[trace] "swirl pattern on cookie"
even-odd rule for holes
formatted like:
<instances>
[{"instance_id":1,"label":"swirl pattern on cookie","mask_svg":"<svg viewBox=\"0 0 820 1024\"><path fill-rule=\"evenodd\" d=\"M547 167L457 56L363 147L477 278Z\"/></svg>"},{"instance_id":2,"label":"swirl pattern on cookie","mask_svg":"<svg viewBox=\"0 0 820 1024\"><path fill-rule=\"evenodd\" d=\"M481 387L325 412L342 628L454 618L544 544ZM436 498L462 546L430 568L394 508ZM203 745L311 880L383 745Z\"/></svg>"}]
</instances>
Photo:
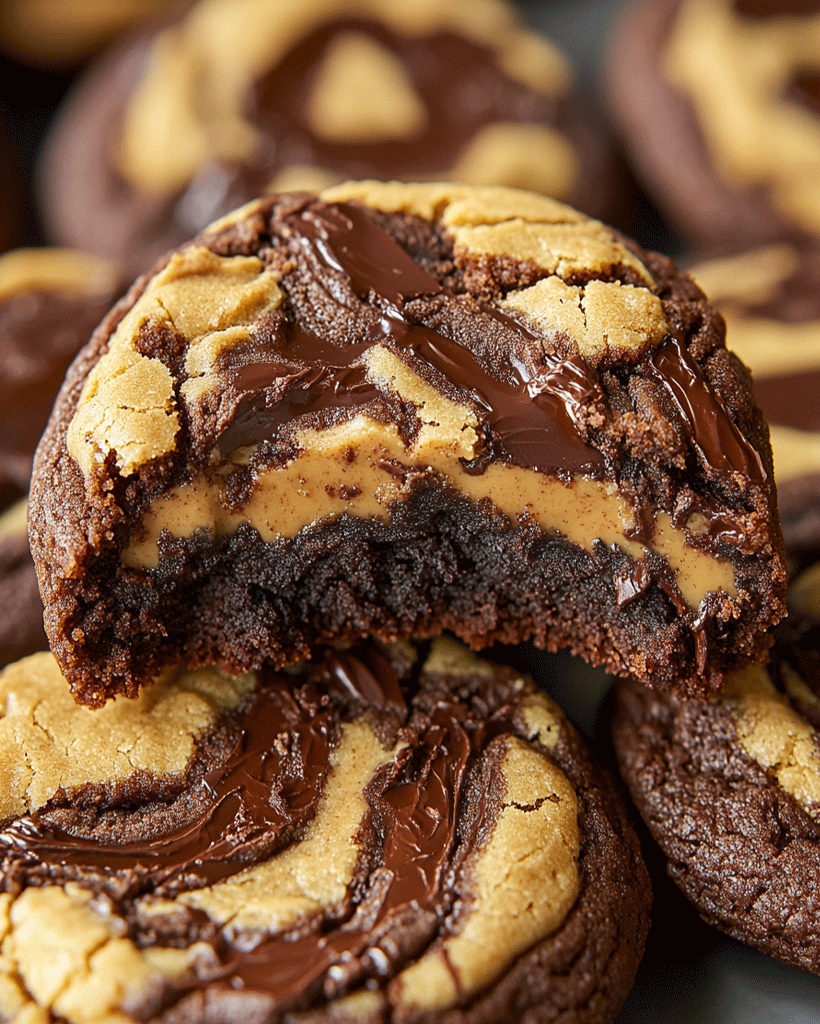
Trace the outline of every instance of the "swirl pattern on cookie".
<instances>
[{"instance_id":1,"label":"swirl pattern on cookie","mask_svg":"<svg viewBox=\"0 0 820 1024\"><path fill-rule=\"evenodd\" d=\"M212 669L169 674L133 702L119 700L96 712L74 705L50 655L35 656L8 669L0 682L8 712L0 722L2 913L0 936L0 1011L5 1016L36 1012L71 1022L159 1019L210 1020L225 1014L261 1021L332 1019L371 1021L394 1019L503 1020L513 1007L562 1006L566 995L550 991L550 979L561 974L578 991L564 1008L584 1010L583 976L602 992L597 1000L613 1015L627 992L647 927L647 883L636 845L614 796L602 787L571 729L555 706L515 672L477 661L452 642L441 641L417 664L413 650L368 648L326 653L313 666L230 678Z\"/></svg>"}]
</instances>

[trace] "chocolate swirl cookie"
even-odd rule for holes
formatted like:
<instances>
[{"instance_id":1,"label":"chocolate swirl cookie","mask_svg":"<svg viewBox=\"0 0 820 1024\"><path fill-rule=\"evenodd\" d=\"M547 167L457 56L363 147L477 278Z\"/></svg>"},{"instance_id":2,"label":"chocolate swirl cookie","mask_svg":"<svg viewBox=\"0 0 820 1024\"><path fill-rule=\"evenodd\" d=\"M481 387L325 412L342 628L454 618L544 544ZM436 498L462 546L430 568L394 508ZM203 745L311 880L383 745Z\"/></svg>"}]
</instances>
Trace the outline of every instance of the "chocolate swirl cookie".
<instances>
[{"instance_id":1,"label":"chocolate swirl cookie","mask_svg":"<svg viewBox=\"0 0 820 1024\"><path fill-rule=\"evenodd\" d=\"M202 0L160 31L117 50L81 84L64 108L45 151L41 180L46 217L54 238L124 262L136 273L231 209L266 192L323 187L355 177L451 180L531 188L570 201L596 215L610 214L616 177L604 131L573 87L571 70L562 54L519 22L512 5L490 0L465 5L458 0L331 0L320 5L294 0Z\"/></svg>"},{"instance_id":2,"label":"chocolate swirl cookie","mask_svg":"<svg viewBox=\"0 0 820 1024\"><path fill-rule=\"evenodd\" d=\"M229 677L213 669L168 674L132 702L120 698L97 712L75 706L50 654L34 656L7 669L0 681L6 713L0 722L0 909L0 1014L5 1019L77 1022L109 1021L387 1022L612 1021L630 987L648 928L648 881L634 835L612 790L602 781L576 733L550 701L514 671L476 660L452 642L439 641L418 661L413 649L366 647L332 653L302 668Z\"/></svg>"},{"instance_id":3,"label":"chocolate swirl cookie","mask_svg":"<svg viewBox=\"0 0 820 1024\"><path fill-rule=\"evenodd\" d=\"M707 922L789 964L820 974L820 939L816 928L820 907L820 565L813 566L793 583L789 592L789 617L778 628L771 666L748 669L731 678L725 690L708 701L687 701L649 690L634 682L616 683L618 706L612 730L620 767L638 809L668 859L668 872Z\"/></svg>"},{"instance_id":4,"label":"chocolate swirl cookie","mask_svg":"<svg viewBox=\"0 0 820 1024\"><path fill-rule=\"evenodd\" d=\"M769 423L774 454L780 516L787 547L794 552L820 549L820 244L804 240L799 244L778 243L703 262L690 271L726 318L728 342L754 373L753 393Z\"/></svg>"},{"instance_id":5,"label":"chocolate swirl cookie","mask_svg":"<svg viewBox=\"0 0 820 1024\"><path fill-rule=\"evenodd\" d=\"M354 183L314 196L305 193L257 201L161 262L104 321L67 380L38 456L31 499L31 536L52 648L79 700L96 705L115 692L130 693L175 659L239 670L303 658L313 644L345 639L426 636L448 629L475 646L530 637L550 648L565 644L612 669L697 691L719 684L730 668L761 656L768 622L780 616L784 574L765 425L751 400L746 371L723 346L722 323L693 284L662 257L639 253L611 230L550 199L511 190Z\"/></svg>"},{"instance_id":6,"label":"chocolate swirl cookie","mask_svg":"<svg viewBox=\"0 0 820 1024\"><path fill-rule=\"evenodd\" d=\"M800 232L820 237L820 3L812 0L651 0L634 6L617 28L608 59L608 89L613 113L630 148L633 162L661 205L688 237L701 244L755 242Z\"/></svg>"}]
</instances>

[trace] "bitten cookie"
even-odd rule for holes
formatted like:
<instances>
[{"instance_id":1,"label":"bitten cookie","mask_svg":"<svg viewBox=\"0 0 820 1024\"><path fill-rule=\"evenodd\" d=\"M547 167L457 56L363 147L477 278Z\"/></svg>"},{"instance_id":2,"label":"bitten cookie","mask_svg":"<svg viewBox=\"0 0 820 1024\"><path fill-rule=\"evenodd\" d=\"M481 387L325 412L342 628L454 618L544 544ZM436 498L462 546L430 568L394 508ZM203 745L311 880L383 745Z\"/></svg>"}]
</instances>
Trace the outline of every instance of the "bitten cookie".
<instances>
[{"instance_id":1,"label":"bitten cookie","mask_svg":"<svg viewBox=\"0 0 820 1024\"><path fill-rule=\"evenodd\" d=\"M662 257L639 253L607 227L545 197L509 190L353 183L315 197L304 193L255 202L160 263L106 319L71 371L37 456L30 510L31 536L52 648L79 700L96 705L115 692L130 693L175 659L238 670L305 657L313 644L371 636L389 640L452 631L474 646L532 638L549 648L564 645L612 669L701 692L766 649L765 626L781 615L784 572L766 428L751 399L747 372L723 346L723 324L693 284Z\"/></svg>"},{"instance_id":2,"label":"bitten cookie","mask_svg":"<svg viewBox=\"0 0 820 1024\"><path fill-rule=\"evenodd\" d=\"M70 1021L405 1022L612 1021L630 988L648 929L649 881L623 807L556 706L511 670L479 661L451 642L439 641L417 663L414 651L366 647L325 655L309 667L232 678L208 668L189 674L171 673L132 702L120 699L95 712L75 706L50 654L11 665L0 679L6 713L0 722L0 1013L4 1018Z\"/></svg>"},{"instance_id":3,"label":"bitten cookie","mask_svg":"<svg viewBox=\"0 0 820 1024\"><path fill-rule=\"evenodd\" d=\"M780 517L787 546L791 551L820 550L820 243L803 241L798 244L778 243L703 262L691 268L690 272L727 319L727 341L754 373L753 392L770 426L776 473Z\"/></svg>"},{"instance_id":4,"label":"bitten cookie","mask_svg":"<svg viewBox=\"0 0 820 1024\"><path fill-rule=\"evenodd\" d=\"M779 628L770 668L750 668L733 677L724 691L705 702L680 700L627 681L616 683L617 706L613 732L620 768L640 813L668 859L668 872L707 922L789 964L820 974L820 939L817 928L820 899L820 565L816 565L791 584L789 617Z\"/></svg>"},{"instance_id":5,"label":"bitten cookie","mask_svg":"<svg viewBox=\"0 0 820 1024\"><path fill-rule=\"evenodd\" d=\"M0 413L0 509L28 492L32 458L69 365L122 290L113 264L79 252L45 248L14 250L0 257L0 393L4 397Z\"/></svg>"},{"instance_id":6,"label":"bitten cookie","mask_svg":"<svg viewBox=\"0 0 820 1024\"><path fill-rule=\"evenodd\" d=\"M598 216L611 213L616 177L606 134L573 87L571 70L562 54L519 22L512 5L490 0L465 5L458 0L333 0L317 5L295 0L202 0L160 32L117 50L83 81L64 107L47 145L40 177L46 218L55 239L125 262L135 274L231 209L266 192L323 187L355 177L451 180L531 188L573 203Z\"/></svg>"},{"instance_id":7,"label":"bitten cookie","mask_svg":"<svg viewBox=\"0 0 820 1024\"><path fill-rule=\"evenodd\" d=\"M755 242L800 232L820 237L820 3L804 0L649 0L633 7L616 29L607 61L607 92L614 117L631 152L632 161L659 204L691 240L701 244Z\"/></svg>"}]
</instances>

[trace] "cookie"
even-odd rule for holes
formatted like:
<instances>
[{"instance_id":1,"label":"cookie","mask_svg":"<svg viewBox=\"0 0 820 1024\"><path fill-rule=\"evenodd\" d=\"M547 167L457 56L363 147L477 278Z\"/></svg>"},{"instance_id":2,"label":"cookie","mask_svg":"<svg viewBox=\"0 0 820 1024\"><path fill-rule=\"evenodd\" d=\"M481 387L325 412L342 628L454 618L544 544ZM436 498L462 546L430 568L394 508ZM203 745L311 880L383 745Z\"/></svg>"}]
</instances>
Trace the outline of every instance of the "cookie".
<instances>
[{"instance_id":1,"label":"cookie","mask_svg":"<svg viewBox=\"0 0 820 1024\"><path fill-rule=\"evenodd\" d=\"M820 237L820 4L801 0L650 0L632 7L615 30L607 62L607 90L613 115L631 154L633 164L661 207L689 239L701 245L763 241L799 233Z\"/></svg>"},{"instance_id":2,"label":"cookie","mask_svg":"<svg viewBox=\"0 0 820 1024\"><path fill-rule=\"evenodd\" d=\"M257 201L160 263L105 320L71 371L37 455L29 522L51 646L79 700L95 705L115 692L132 693L172 659L239 670L303 658L314 644L371 636L389 640L452 631L474 646L534 638L539 645L566 646L609 668L697 691L719 684L730 667L762 656L767 623L780 617L784 573L765 425L752 403L746 371L723 346L722 323L693 284L662 257L639 254L610 229L542 196L509 190L351 182L317 197L302 193Z\"/></svg>"},{"instance_id":3,"label":"cookie","mask_svg":"<svg viewBox=\"0 0 820 1024\"><path fill-rule=\"evenodd\" d=\"M669 874L708 923L786 963L820 974L820 945L816 925L820 907L820 565L815 565L793 583L789 593L790 615L779 628L770 667L748 668L730 679L725 691L705 701L684 701L625 680L616 684L617 708L612 730L620 767L638 809L668 860Z\"/></svg>"},{"instance_id":4,"label":"cookie","mask_svg":"<svg viewBox=\"0 0 820 1024\"><path fill-rule=\"evenodd\" d=\"M690 272L726 318L728 342L754 373L753 393L770 426L775 465L780 516L787 547L792 552L820 549L820 243L791 244L782 242L698 263Z\"/></svg>"},{"instance_id":5,"label":"cookie","mask_svg":"<svg viewBox=\"0 0 820 1024\"><path fill-rule=\"evenodd\" d=\"M32 458L69 365L120 292L117 270L108 262L78 252L45 248L15 250L0 256L0 391L4 399L0 414L0 508L27 494Z\"/></svg>"},{"instance_id":6,"label":"cookie","mask_svg":"<svg viewBox=\"0 0 820 1024\"><path fill-rule=\"evenodd\" d=\"M27 502L24 498L0 515L0 667L38 651L47 651L48 645L43 626L43 609L28 542L26 516Z\"/></svg>"},{"instance_id":7,"label":"cookie","mask_svg":"<svg viewBox=\"0 0 820 1024\"><path fill-rule=\"evenodd\" d=\"M0 48L23 63L50 68L71 68L77 66L119 33L157 14L165 5L162 0L84 0L60 0L59 4L47 0L4 0L0 13Z\"/></svg>"},{"instance_id":8,"label":"cookie","mask_svg":"<svg viewBox=\"0 0 820 1024\"><path fill-rule=\"evenodd\" d=\"M54 239L127 263L135 274L231 209L266 192L323 187L354 177L465 181L472 184L525 187L544 192L600 215L610 212L615 174L606 135L574 88L567 60L548 42L523 26L511 5L489 0L467 7L457 0L356 0L307 5L298 0L261 4L256 0L204 0L159 32L117 50L80 84L63 109L47 143L40 175L46 223Z\"/></svg>"},{"instance_id":9,"label":"cookie","mask_svg":"<svg viewBox=\"0 0 820 1024\"><path fill-rule=\"evenodd\" d=\"M6 713L0 722L0 765L5 782L0 800L0 1014L17 1020L340 1021L612 1021L629 990L648 930L649 881L623 807L556 706L514 671L475 659L454 643L440 640L418 661L413 650L365 647L334 653L280 676L271 671L231 678L213 669L170 674L131 702L120 699L95 712L75 706L49 653L10 666L0 679Z\"/></svg>"}]
</instances>

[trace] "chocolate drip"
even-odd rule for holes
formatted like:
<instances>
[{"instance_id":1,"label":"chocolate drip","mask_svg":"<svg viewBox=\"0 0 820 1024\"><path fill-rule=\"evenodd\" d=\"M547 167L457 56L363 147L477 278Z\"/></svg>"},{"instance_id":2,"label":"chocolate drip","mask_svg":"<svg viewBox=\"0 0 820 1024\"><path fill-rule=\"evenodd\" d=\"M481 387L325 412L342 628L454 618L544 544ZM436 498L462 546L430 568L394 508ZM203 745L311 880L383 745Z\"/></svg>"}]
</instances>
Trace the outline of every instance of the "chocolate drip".
<instances>
[{"instance_id":1,"label":"chocolate drip","mask_svg":"<svg viewBox=\"0 0 820 1024\"><path fill-rule=\"evenodd\" d=\"M767 377L756 377L753 386L755 398L769 422L799 430L820 432L820 369Z\"/></svg>"},{"instance_id":2,"label":"chocolate drip","mask_svg":"<svg viewBox=\"0 0 820 1024\"><path fill-rule=\"evenodd\" d=\"M307 690L294 697L286 680L277 678L258 694L245 719L242 736L224 765L204 776L199 785L213 800L205 816L170 834L146 844L102 845L65 833L37 815L17 820L0 833L0 849L15 850L51 865L133 871L139 888L174 892L174 882L212 884L235 873L259 857L259 843L269 852L284 835L313 817L328 769L328 712Z\"/></svg>"},{"instance_id":3,"label":"chocolate drip","mask_svg":"<svg viewBox=\"0 0 820 1024\"><path fill-rule=\"evenodd\" d=\"M252 947L245 936L240 946L219 935L210 941L221 968L208 967L209 983L264 992L280 1009L301 1004L310 997L331 999L372 979L383 985L430 944L459 895L459 862L490 831L499 811L503 787L498 772L504 747L492 743L496 737L513 733L514 695L486 720L476 721L468 706L439 697L430 713L399 733L405 747L379 771L364 792L369 808L360 850L367 872L347 906L299 925L298 931L264 936ZM244 735L224 764L204 777L201 784L213 797L211 808L196 822L151 844L103 845L64 833L37 815L17 821L0 833L0 847L34 865L46 865L51 879L71 865L106 875L128 866L137 878L121 899L132 900L143 892L173 895L172 879L181 879L180 890L215 882L270 856L278 838L313 819L327 772L333 704L319 693L324 688L384 713L408 715L397 673L383 655L369 647L344 653L328 653L322 662L307 670L305 686L291 691L295 681L270 674L245 717ZM165 1005L173 1005L198 986L187 978L171 987ZM467 777L478 758L484 765L480 793ZM469 786L472 824L460 833ZM207 916L192 910L192 920L207 926ZM262 834L266 843L251 845Z\"/></svg>"},{"instance_id":4,"label":"chocolate drip","mask_svg":"<svg viewBox=\"0 0 820 1024\"><path fill-rule=\"evenodd\" d=\"M269 438L292 414L368 402L379 394L365 382L363 369L354 365L372 345L381 344L412 355L438 372L476 405L497 439L502 453L518 465L544 472L566 471L576 474L593 474L603 469L603 455L585 441L580 432L585 408L604 399L594 373L578 356L560 357L544 351L542 368L532 369L514 355L509 361L514 384L491 375L467 346L410 318L405 306L414 299L440 296L452 304L458 299L418 265L393 238L360 209L351 204L316 204L287 218L294 245L333 275L341 275L356 294L380 305L382 314L365 342L342 348L317 338L297 326L289 328L288 338L269 363L251 365L233 373L235 387L254 391L276 381L278 386L303 385L302 395L267 407L258 396L240 405L238 416L219 441L223 453ZM475 316L532 341L535 349L544 348L523 324L487 305ZM346 301L342 289L337 289L337 301Z\"/></svg>"},{"instance_id":5,"label":"chocolate drip","mask_svg":"<svg viewBox=\"0 0 820 1024\"><path fill-rule=\"evenodd\" d=\"M722 475L741 474L759 486L766 482L766 473L758 453L744 437L713 390L684 345L675 338L670 338L650 355L647 365L653 375L665 389L686 425L701 461L707 469Z\"/></svg>"}]
</instances>

